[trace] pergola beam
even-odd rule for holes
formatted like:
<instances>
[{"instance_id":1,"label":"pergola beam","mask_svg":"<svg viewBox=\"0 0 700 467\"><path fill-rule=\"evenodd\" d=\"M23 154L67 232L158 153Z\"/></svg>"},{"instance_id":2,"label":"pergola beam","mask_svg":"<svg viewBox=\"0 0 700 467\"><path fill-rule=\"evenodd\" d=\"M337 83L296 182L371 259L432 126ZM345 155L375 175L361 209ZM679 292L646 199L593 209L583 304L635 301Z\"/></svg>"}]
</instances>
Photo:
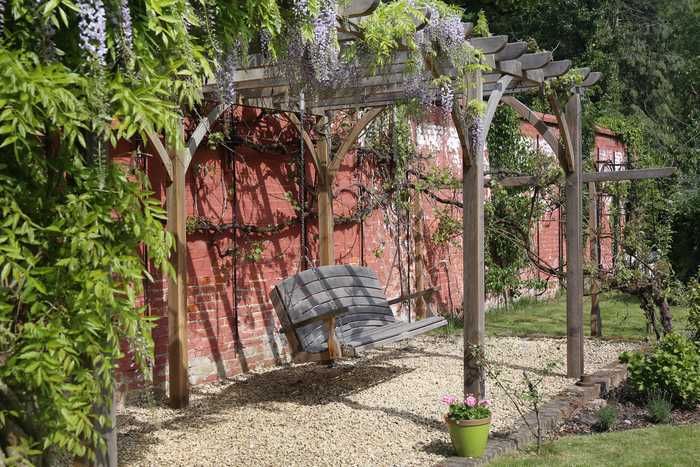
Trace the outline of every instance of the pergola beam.
<instances>
[{"instance_id":1,"label":"pergola beam","mask_svg":"<svg viewBox=\"0 0 700 467\"><path fill-rule=\"evenodd\" d=\"M591 182L611 182L631 180L651 179L672 176L676 169L672 167L664 167L662 168L634 169L617 171L593 172L583 173L582 180L584 183Z\"/></svg>"}]
</instances>

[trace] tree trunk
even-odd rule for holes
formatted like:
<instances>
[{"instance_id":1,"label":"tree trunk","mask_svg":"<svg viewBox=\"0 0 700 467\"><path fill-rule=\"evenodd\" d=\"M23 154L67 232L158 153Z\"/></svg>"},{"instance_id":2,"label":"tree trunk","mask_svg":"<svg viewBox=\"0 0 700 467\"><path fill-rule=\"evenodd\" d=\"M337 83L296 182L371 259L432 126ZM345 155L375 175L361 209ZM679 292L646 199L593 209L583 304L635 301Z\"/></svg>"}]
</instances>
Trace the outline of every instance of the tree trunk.
<instances>
[{"instance_id":1,"label":"tree trunk","mask_svg":"<svg viewBox=\"0 0 700 467\"><path fill-rule=\"evenodd\" d=\"M665 334L670 334L673 330L672 319L672 315L666 298L662 297L657 297L656 304L659 309L661 320L662 326Z\"/></svg>"}]
</instances>

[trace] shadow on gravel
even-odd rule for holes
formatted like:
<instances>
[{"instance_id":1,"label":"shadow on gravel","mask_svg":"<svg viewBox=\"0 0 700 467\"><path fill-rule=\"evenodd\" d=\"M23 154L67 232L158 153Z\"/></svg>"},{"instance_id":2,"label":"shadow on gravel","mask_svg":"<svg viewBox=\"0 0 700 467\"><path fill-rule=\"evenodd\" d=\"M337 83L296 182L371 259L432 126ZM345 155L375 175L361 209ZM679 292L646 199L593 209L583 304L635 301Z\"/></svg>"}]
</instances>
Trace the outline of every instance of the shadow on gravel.
<instances>
[{"instance_id":1,"label":"shadow on gravel","mask_svg":"<svg viewBox=\"0 0 700 467\"><path fill-rule=\"evenodd\" d=\"M365 406L348 399L354 394L384 383L401 375L414 371L414 368L399 365L402 359L431 354L414 347L381 350L368 357L343 361L332 367L315 364L297 365L282 367L261 373L254 373L226 380L220 384L227 386L215 394L208 394L201 387L191 387L192 403L188 408L175 412L160 423L146 423L129 414L118 415L119 438L123 444L128 438L130 445L130 462L137 462L144 458L149 446L159 442L153 432L160 430L183 431L203 429L231 416L230 409L253 406L261 410L275 411L271 403L278 402L305 405L320 405L332 403L341 403L358 410L379 411L436 429L441 429L441 423L409 412L382 407ZM161 396L154 402L136 402L128 405L147 408L167 405L167 399Z\"/></svg>"},{"instance_id":2,"label":"shadow on gravel","mask_svg":"<svg viewBox=\"0 0 700 467\"><path fill-rule=\"evenodd\" d=\"M450 442L442 440L433 440L431 442L419 447L419 449L429 454L437 455L445 457L449 457L457 455Z\"/></svg>"},{"instance_id":3,"label":"shadow on gravel","mask_svg":"<svg viewBox=\"0 0 700 467\"><path fill-rule=\"evenodd\" d=\"M549 376L556 377L567 378L566 374L560 371L547 371L541 368L535 368L526 366L518 365L506 362L496 362L498 366L507 367L516 370L521 370L529 373L536 374L542 376Z\"/></svg>"}]
</instances>

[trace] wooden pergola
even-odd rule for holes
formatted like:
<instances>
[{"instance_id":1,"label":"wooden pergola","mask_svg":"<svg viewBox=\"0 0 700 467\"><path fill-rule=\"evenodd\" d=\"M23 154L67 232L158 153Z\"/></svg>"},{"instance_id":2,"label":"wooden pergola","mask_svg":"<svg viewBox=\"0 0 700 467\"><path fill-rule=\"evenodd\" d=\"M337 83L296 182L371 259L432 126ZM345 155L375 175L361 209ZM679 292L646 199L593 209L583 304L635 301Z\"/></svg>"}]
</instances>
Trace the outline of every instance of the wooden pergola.
<instances>
[{"instance_id":1,"label":"wooden pergola","mask_svg":"<svg viewBox=\"0 0 700 467\"><path fill-rule=\"evenodd\" d=\"M572 68L569 60L554 60L551 52L528 53L526 42L508 42L508 36L472 37L473 24L464 22L465 41L482 53L482 62L491 68L488 72L474 71L465 76L464 92L453 106L452 119L461 143L463 170L464 393L485 394L484 375L473 353L474 346L483 346L485 333L484 306L484 154L486 137L498 105L502 102L510 106L534 126L553 150L566 176L567 322L567 375L578 378L583 374L583 277L582 251L582 188L584 180L605 179L601 174L584 174L582 166L581 96L584 89L596 83L602 75L585 68L577 69L583 79L573 89L562 110L554 90L548 97L558 121L561 139L533 112L513 95L520 92L544 89L546 82L566 74ZM254 56L234 75L238 105L256 107L283 113L299 131L318 173L319 187L317 191L320 265L334 263L332 185L343 158L350 151L365 128L387 107L405 100L408 90L406 75L409 65L407 52L396 52L392 62L377 73L361 68L351 82L305 99L294 93L279 64ZM187 278L186 249L185 175L198 147L209 130L228 106L218 103L199 123L181 151L168 150L156 134L148 135L166 169L170 182L167 188L168 229L177 241L172 260L176 275L170 279L167 296L169 337L169 386L170 402L173 407L187 406L189 397L187 346ZM379 0L356 0L339 13L344 18L339 23L339 37L346 40L359 32L353 26L377 6ZM332 154L330 140L332 111L363 108L361 116L344 138L338 150ZM446 75L457 80L458 73L445 61L427 61L426 65L435 76ZM316 142L304 128L297 115L302 110L315 118ZM468 115L466 104L473 100L487 100L486 111L482 116ZM211 84L203 90L217 100Z\"/></svg>"}]
</instances>

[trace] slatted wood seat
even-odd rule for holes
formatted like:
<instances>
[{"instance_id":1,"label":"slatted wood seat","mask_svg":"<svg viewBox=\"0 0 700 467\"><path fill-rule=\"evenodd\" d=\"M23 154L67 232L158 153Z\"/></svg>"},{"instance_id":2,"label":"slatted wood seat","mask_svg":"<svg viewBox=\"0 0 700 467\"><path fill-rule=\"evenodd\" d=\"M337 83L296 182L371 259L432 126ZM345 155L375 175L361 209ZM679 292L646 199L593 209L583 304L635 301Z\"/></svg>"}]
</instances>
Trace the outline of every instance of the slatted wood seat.
<instances>
[{"instance_id":1,"label":"slatted wood seat","mask_svg":"<svg viewBox=\"0 0 700 467\"><path fill-rule=\"evenodd\" d=\"M395 303L431 295L435 289L430 289L388 301L374 271L368 268L354 265L335 265L309 269L286 279L274 287L271 293L271 299L289 343L295 361L330 361L342 355L353 355L365 350L412 337L448 324L444 318L436 316L409 323L396 320L389 306Z\"/></svg>"}]
</instances>

